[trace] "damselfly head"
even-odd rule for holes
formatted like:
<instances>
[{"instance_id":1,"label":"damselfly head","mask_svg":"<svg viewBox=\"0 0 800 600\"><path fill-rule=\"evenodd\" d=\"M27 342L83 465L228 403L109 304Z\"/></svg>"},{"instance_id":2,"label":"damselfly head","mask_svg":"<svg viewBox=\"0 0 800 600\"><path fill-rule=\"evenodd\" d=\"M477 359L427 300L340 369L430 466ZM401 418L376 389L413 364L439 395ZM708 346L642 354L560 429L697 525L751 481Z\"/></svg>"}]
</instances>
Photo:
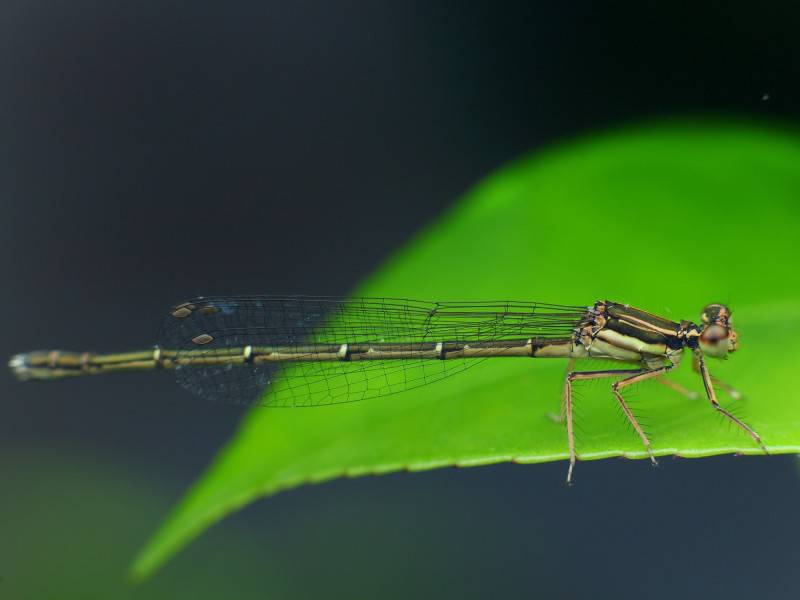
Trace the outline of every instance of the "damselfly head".
<instances>
[{"instance_id":1,"label":"damselfly head","mask_svg":"<svg viewBox=\"0 0 800 600\"><path fill-rule=\"evenodd\" d=\"M733 327L730 309L724 304L709 304L704 309L701 317L702 321L702 328L699 343L702 350L707 355L720 358L724 357L730 352L736 351L738 347L738 341L736 332Z\"/></svg>"}]
</instances>

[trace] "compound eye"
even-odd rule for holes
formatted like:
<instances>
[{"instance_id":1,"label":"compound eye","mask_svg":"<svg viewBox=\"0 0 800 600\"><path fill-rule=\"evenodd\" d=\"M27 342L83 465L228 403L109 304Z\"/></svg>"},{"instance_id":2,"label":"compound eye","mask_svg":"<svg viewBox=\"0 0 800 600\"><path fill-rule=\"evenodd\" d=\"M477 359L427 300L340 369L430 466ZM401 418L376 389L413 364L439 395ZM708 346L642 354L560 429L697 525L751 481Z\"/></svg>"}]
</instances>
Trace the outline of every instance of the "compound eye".
<instances>
[{"instance_id":1,"label":"compound eye","mask_svg":"<svg viewBox=\"0 0 800 600\"><path fill-rule=\"evenodd\" d=\"M729 332L728 328L718 325L711 325L705 329L701 335L701 342L712 345L725 340L729 337Z\"/></svg>"},{"instance_id":2,"label":"compound eye","mask_svg":"<svg viewBox=\"0 0 800 600\"><path fill-rule=\"evenodd\" d=\"M708 304L703 310L701 317L702 322L705 324L721 322L724 326L727 324L731 314L727 306L722 304Z\"/></svg>"}]
</instances>

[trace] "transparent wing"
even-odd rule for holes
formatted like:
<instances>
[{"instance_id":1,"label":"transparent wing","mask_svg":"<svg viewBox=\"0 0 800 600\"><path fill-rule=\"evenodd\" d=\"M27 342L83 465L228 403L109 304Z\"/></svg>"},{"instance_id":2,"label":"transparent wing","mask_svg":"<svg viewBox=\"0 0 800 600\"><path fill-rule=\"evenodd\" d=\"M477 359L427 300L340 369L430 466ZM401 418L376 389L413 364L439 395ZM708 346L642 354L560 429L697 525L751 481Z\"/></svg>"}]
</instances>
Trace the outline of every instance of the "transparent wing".
<instances>
[{"instance_id":1,"label":"transparent wing","mask_svg":"<svg viewBox=\"0 0 800 600\"><path fill-rule=\"evenodd\" d=\"M410 349L429 349L438 344L482 343L538 337L551 338L568 338L585 313L587 307L515 302L424 302L404 299L289 296L228 296L224 297L201 297L174 308L165 318L160 334L159 347L176 351L177 379L182 386L201 396L225 402L271 406L314 406L357 401L391 394L434 382L483 362L488 357L439 360L432 358L399 358L388 360L316 361L312 354L302 355L302 348L326 346L337 348L342 345L401 344ZM211 364L214 357L235 355L246 356L248 347L279 347L300 352L293 361L277 363L240 360L234 364Z\"/></svg>"}]
</instances>

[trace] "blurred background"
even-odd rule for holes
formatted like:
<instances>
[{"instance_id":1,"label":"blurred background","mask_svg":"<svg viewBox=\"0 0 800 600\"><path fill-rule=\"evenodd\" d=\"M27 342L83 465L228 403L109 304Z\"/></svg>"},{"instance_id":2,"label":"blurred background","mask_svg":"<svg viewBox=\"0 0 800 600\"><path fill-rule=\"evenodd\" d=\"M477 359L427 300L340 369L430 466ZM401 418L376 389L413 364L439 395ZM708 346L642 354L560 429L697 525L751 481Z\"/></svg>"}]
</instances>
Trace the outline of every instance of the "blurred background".
<instances>
[{"instance_id":1,"label":"blurred background","mask_svg":"<svg viewBox=\"0 0 800 600\"><path fill-rule=\"evenodd\" d=\"M198 294L243 293L345 294L482 177L520 154L579 135L670 115L721 114L794 126L800 116L800 11L789 3L712 3L688 7L648 2L613 11L595 3L298 2L272 3L87 2L49 3L27 0L0 4L0 267L4 281L2 355L35 348L126 349L153 344L159 320L169 305ZM27 598L485 597L490 595L559 597L796 597L796 512L800 487L792 457L664 461L657 471L623 461L600 461L580 468L580 485L568 490L562 484L564 465L498 466L340 481L294 490L255 504L206 532L151 580L133 589L124 581L130 561L236 428L241 410L202 403L162 374L67 381L56 385L21 385L0 374L0 597Z\"/></svg>"}]
</instances>

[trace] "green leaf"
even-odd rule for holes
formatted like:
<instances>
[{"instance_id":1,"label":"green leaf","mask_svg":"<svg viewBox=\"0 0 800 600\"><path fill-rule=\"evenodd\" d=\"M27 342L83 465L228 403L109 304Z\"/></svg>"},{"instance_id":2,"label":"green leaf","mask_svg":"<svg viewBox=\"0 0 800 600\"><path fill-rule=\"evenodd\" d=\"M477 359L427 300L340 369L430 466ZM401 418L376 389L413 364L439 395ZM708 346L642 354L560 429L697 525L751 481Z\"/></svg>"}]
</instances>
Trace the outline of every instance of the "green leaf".
<instances>
[{"instance_id":1,"label":"green leaf","mask_svg":"<svg viewBox=\"0 0 800 600\"><path fill-rule=\"evenodd\" d=\"M746 396L741 402L723 401L760 433L772 453L800 453L800 398L795 375L800 353L800 282L797 269L797 238L800 232L800 140L774 129L734 123L681 121L601 135L522 159L483 181L458 204L394 256L356 294L429 300L512 299L588 305L598 298L628 303L676 320L696 320L706 302L727 301L734 310L741 349L727 361L709 361L713 374L736 385ZM443 382L369 402L302 410L252 409L238 432L135 561L133 576L144 578L213 522L255 500L295 486L340 477L512 461L526 464L567 458L566 431L546 414L559 411L565 364L557 360L504 359L485 363ZM759 454L751 439L716 415L705 400L689 400L650 382L628 394L638 416L647 421L656 454L695 457L734 452ZM606 382L579 386L577 447L582 461L617 456L646 457L640 442L620 414ZM675 380L702 392L700 382L686 360Z\"/></svg>"}]
</instances>

